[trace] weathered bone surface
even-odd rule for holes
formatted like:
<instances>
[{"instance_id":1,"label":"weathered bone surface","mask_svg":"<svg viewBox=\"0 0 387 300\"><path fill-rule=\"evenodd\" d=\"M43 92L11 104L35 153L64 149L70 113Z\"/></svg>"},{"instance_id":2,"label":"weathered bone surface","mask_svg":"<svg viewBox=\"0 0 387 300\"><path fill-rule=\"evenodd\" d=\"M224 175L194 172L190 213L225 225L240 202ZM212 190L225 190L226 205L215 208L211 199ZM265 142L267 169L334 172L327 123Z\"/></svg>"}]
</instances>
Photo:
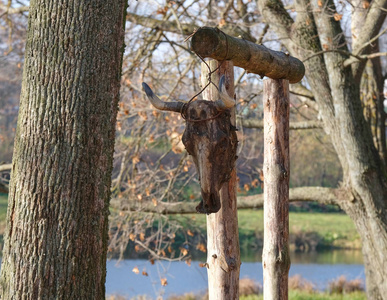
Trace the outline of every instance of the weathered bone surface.
<instances>
[{"instance_id":1,"label":"weathered bone surface","mask_svg":"<svg viewBox=\"0 0 387 300\"><path fill-rule=\"evenodd\" d=\"M229 181L236 159L237 143L236 128L231 125L229 108L235 105L234 99L229 96L224 86L224 75L219 82L220 99L215 102L203 100L193 101L185 108L186 126L182 140L188 152L192 157L198 171L201 188L202 200L196 208L197 212L208 214L218 212L221 206L219 192L223 184ZM178 107L177 102L171 102L167 103L160 100L144 82L143 84L144 89L152 104L158 109L181 112L182 108L170 109L170 107Z\"/></svg>"}]
</instances>

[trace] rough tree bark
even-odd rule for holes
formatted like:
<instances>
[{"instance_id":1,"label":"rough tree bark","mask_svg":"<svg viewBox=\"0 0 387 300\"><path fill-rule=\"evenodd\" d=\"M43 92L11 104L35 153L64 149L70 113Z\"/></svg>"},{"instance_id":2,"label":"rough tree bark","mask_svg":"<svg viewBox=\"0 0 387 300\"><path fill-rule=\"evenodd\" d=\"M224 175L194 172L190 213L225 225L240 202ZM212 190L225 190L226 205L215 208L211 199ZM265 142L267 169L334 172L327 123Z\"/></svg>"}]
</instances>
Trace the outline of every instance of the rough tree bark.
<instances>
[{"instance_id":1,"label":"rough tree bark","mask_svg":"<svg viewBox=\"0 0 387 300\"><path fill-rule=\"evenodd\" d=\"M103 0L89 2L66 0L43 0L30 2L28 30L19 117L13 159L5 240L0 281L0 299L105 299L106 261L110 189L117 106L119 98L126 4L123 0L107 2Z\"/></svg>"},{"instance_id":2,"label":"rough tree bark","mask_svg":"<svg viewBox=\"0 0 387 300\"><path fill-rule=\"evenodd\" d=\"M207 215L207 247L208 255L207 260L208 276L209 300L234 299L238 299L239 291L240 254L238 228L236 186L236 171L234 166L229 182L224 184L220 191L221 204L221 208L218 213ZM218 83L221 75L225 75L226 88L230 96L234 94L233 80L234 80L233 66L232 62L227 61L222 63L218 71L212 74L212 82ZM211 85L203 92L204 99L209 99L214 101L218 99L218 92L215 86ZM203 87L208 81L208 68L202 63L202 74L201 78ZM218 61L212 60L208 63L213 71L218 65ZM233 109L232 116L233 125L235 126L235 109Z\"/></svg>"},{"instance_id":3,"label":"rough tree bark","mask_svg":"<svg viewBox=\"0 0 387 300\"><path fill-rule=\"evenodd\" d=\"M285 9L281 1L275 0L263 0L258 2L262 14L292 55L297 55L304 60L306 71L306 77L316 99L326 132L331 135L332 142L342 165L344 175L343 186L351 196L346 201L340 201L340 205L353 220L362 240L366 277L368 299L387 299L387 286L383 280L387 275L387 263L384 258L387 251L387 187L385 175L385 167L374 145L371 131L363 116L359 88L359 75L363 72L364 62L357 63L352 68L345 68L344 64L348 57L345 53L349 53L339 21L334 20L332 16L336 9L333 1L299 0L294 3L297 16L294 22ZM367 47L362 47L379 31L385 17L383 11L387 6L387 0L376 0L371 3L366 16L362 23L362 29L355 44L351 47L360 53L367 53ZM311 53L320 53L312 56Z\"/></svg>"},{"instance_id":4,"label":"rough tree bark","mask_svg":"<svg viewBox=\"0 0 387 300\"><path fill-rule=\"evenodd\" d=\"M286 80L278 80L268 79L264 81L264 97L263 101L264 111L264 164L263 168L264 174L264 242L262 260L264 284L264 300L288 299L288 275L290 264L289 244L288 240L289 236L289 178L290 174L289 151L289 82Z\"/></svg>"},{"instance_id":5,"label":"rough tree bark","mask_svg":"<svg viewBox=\"0 0 387 300\"><path fill-rule=\"evenodd\" d=\"M248 72L258 74L262 77L265 76L275 79L287 79L292 83L299 82L303 77L305 73L305 69L303 63L296 58L292 57L285 53L271 50L262 45L258 45L243 39L232 37L222 32L217 28L203 27L196 31L192 38L191 47L194 52L204 58L208 57L219 61L228 60L232 60L234 65L243 68Z\"/></svg>"}]
</instances>

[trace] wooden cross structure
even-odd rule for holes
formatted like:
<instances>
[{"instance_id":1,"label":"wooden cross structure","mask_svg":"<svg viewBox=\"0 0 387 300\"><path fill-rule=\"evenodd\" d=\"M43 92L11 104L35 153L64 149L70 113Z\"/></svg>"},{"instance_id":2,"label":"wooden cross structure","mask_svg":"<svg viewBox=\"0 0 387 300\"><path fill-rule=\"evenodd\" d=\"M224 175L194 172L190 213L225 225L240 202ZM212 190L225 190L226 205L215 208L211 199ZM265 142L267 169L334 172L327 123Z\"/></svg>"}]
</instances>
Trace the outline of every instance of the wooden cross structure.
<instances>
[{"instance_id":1,"label":"wooden cross structure","mask_svg":"<svg viewBox=\"0 0 387 300\"><path fill-rule=\"evenodd\" d=\"M302 62L286 53L271 50L263 46L242 39L229 36L216 28L202 27L192 36L191 49L202 58L211 58L215 60L209 62L212 70L216 69L223 60L218 71L212 74L212 81L217 83L223 74L226 78L226 88L230 96L234 97L234 85L233 66L244 68L247 72L269 77L264 82L264 96L263 101L264 113L264 246L262 259L264 283L264 300L288 300L288 274L290 266L289 246L288 242L289 230L289 177L290 173L289 152L289 83L298 83L306 73ZM220 192L221 208L218 213L207 215L208 255L207 261L209 296L210 300L239 299L239 283L240 259L237 214L236 183L236 171L233 170L231 178L228 183L223 186ZM217 90L210 85L205 91L204 98L212 100L218 99ZM202 83L204 87L207 83L207 67L202 64ZM231 119L235 127L235 110L234 115Z\"/></svg>"}]
</instances>

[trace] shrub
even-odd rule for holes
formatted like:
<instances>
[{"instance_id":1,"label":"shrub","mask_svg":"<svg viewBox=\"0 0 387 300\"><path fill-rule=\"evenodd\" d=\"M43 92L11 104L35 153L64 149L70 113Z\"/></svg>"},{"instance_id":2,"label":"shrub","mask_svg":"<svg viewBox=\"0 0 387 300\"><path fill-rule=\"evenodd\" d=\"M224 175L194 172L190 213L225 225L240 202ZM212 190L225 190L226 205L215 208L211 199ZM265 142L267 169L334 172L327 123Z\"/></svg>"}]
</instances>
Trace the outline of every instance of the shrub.
<instances>
[{"instance_id":1,"label":"shrub","mask_svg":"<svg viewBox=\"0 0 387 300\"><path fill-rule=\"evenodd\" d=\"M329 292L332 294L336 293L337 294L343 294L350 293L358 291L364 291L364 286L362 280L358 279L350 280L348 281L345 276L340 276L340 277L335 280L336 281L331 281L329 284Z\"/></svg>"},{"instance_id":2,"label":"shrub","mask_svg":"<svg viewBox=\"0 0 387 300\"><path fill-rule=\"evenodd\" d=\"M258 295L262 289L262 287L257 283L251 279L249 278L244 278L239 280L239 295L242 296L254 295Z\"/></svg>"},{"instance_id":3,"label":"shrub","mask_svg":"<svg viewBox=\"0 0 387 300\"><path fill-rule=\"evenodd\" d=\"M288 285L290 290L297 290L309 292L313 292L314 290L314 285L310 282L299 275L298 274L289 278L288 283Z\"/></svg>"}]
</instances>

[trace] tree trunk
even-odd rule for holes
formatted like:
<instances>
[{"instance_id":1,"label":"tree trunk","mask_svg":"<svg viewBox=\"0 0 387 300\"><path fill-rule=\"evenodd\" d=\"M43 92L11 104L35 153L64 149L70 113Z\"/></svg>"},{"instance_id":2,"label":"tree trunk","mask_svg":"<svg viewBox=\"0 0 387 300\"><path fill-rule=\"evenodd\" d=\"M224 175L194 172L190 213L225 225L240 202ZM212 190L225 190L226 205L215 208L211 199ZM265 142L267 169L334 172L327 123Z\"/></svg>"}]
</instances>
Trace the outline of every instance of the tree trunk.
<instances>
[{"instance_id":1,"label":"tree trunk","mask_svg":"<svg viewBox=\"0 0 387 300\"><path fill-rule=\"evenodd\" d=\"M221 207L218 213L211 214L207 216L207 246L208 256L207 260L208 274L209 300L239 299L239 287L240 257L238 228L237 211L236 186L236 171L234 166L229 182L225 183L220 191ZM219 70L212 74L212 82L218 84L220 76L224 74L226 78L226 88L230 96L234 94L234 88L233 83L234 77L232 61L223 62ZM218 91L214 85L210 85L203 93L203 99L218 100ZM208 68L202 63L202 86L207 85L207 80ZM217 68L218 62L212 59L209 63L212 71ZM233 125L235 126L235 109L233 109L232 116Z\"/></svg>"},{"instance_id":2,"label":"tree trunk","mask_svg":"<svg viewBox=\"0 0 387 300\"><path fill-rule=\"evenodd\" d=\"M340 205L353 220L362 239L367 282L367 294L370 299L387 299L387 286L383 280L387 275L387 264L384 257L387 252L387 217L385 213L387 209L387 188L385 176L385 167L374 145L370 128L366 123L363 115L360 98L358 79L362 64L357 64L352 68L352 72L344 67L346 57L343 53L348 52L347 44L344 40L344 35L340 27L340 22L332 19L332 11L337 11L333 1L317 1L301 0L295 2L295 8L298 13L294 23L279 0L269 1L263 0L259 1L260 9L264 17L284 42L292 55L297 55L303 59L306 69L306 77L313 91L326 132L331 135L332 141L343 168L344 177L342 186L351 196L349 200L338 201ZM385 17L380 8L387 5L387 0L373 1L362 24L362 29L353 48L358 48L371 38L379 31ZM339 50L322 53L321 45L326 50ZM312 53L321 53L312 55L308 51Z\"/></svg>"},{"instance_id":3,"label":"tree trunk","mask_svg":"<svg viewBox=\"0 0 387 300\"><path fill-rule=\"evenodd\" d=\"M264 300L288 299L288 275L290 264L289 244L288 240L289 236L289 177L290 173L289 152L289 82L286 80L277 80L269 79L264 81L264 97L263 101L264 109L264 196L264 243L262 259L264 284Z\"/></svg>"},{"instance_id":4,"label":"tree trunk","mask_svg":"<svg viewBox=\"0 0 387 300\"><path fill-rule=\"evenodd\" d=\"M107 240L110 189L117 108L119 97L126 1L73 1L44 0L31 1L19 117L14 150L3 258L0 281L0 294L2 299L105 299L105 289Z\"/></svg>"}]
</instances>

